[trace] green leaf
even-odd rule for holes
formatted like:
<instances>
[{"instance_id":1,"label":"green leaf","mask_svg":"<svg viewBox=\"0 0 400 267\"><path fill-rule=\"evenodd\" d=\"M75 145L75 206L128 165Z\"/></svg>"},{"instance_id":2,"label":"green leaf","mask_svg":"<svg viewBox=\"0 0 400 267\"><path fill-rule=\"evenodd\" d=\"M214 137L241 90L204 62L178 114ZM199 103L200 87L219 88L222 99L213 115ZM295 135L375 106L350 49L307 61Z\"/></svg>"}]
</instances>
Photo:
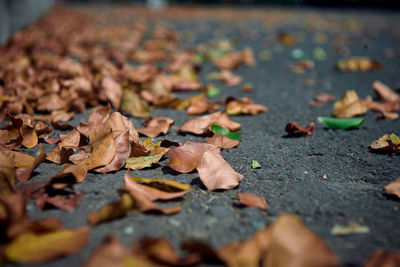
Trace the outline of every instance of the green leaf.
<instances>
[{"instance_id":1,"label":"green leaf","mask_svg":"<svg viewBox=\"0 0 400 267\"><path fill-rule=\"evenodd\" d=\"M220 90L216 87L214 86L210 86L210 87L207 91L207 97L209 98L213 98L219 95L220 94Z\"/></svg>"},{"instance_id":2,"label":"green leaf","mask_svg":"<svg viewBox=\"0 0 400 267\"><path fill-rule=\"evenodd\" d=\"M336 118L322 117L318 117L318 121L322 122L323 123L329 127L333 129L346 130L346 129L355 128L363 124L364 120L364 118Z\"/></svg>"},{"instance_id":3,"label":"green leaf","mask_svg":"<svg viewBox=\"0 0 400 267\"><path fill-rule=\"evenodd\" d=\"M261 168L261 166L258 161L254 160L252 160L252 169Z\"/></svg>"},{"instance_id":4,"label":"green leaf","mask_svg":"<svg viewBox=\"0 0 400 267\"><path fill-rule=\"evenodd\" d=\"M313 55L316 60L325 60L327 56L326 53L324 49L320 47L316 47L313 51Z\"/></svg>"},{"instance_id":5,"label":"green leaf","mask_svg":"<svg viewBox=\"0 0 400 267\"><path fill-rule=\"evenodd\" d=\"M224 135L224 136L233 140L238 140L243 133L244 132L231 132L227 129L221 126L216 124L212 124L211 127L211 131L212 129L213 133L218 134Z\"/></svg>"}]
</instances>

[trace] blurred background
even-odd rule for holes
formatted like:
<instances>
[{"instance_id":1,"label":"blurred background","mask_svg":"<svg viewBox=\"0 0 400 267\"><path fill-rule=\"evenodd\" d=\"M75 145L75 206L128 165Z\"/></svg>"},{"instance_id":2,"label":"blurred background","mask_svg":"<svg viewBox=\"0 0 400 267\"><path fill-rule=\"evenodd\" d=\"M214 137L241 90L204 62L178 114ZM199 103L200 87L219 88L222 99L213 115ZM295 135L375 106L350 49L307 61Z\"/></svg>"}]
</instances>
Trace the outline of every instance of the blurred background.
<instances>
[{"instance_id":1,"label":"blurred background","mask_svg":"<svg viewBox=\"0 0 400 267\"><path fill-rule=\"evenodd\" d=\"M157 9L165 8L170 5L205 5L209 6L224 5L230 5L234 6L243 5L249 6L256 5L268 5L294 7L312 6L319 7L342 8L383 8L388 9L400 7L400 0L168 0L78 0L0 0L0 45L5 43L10 36L25 26L35 21L49 10L55 3L86 4L126 4L145 5L150 8Z\"/></svg>"}]
</instances>

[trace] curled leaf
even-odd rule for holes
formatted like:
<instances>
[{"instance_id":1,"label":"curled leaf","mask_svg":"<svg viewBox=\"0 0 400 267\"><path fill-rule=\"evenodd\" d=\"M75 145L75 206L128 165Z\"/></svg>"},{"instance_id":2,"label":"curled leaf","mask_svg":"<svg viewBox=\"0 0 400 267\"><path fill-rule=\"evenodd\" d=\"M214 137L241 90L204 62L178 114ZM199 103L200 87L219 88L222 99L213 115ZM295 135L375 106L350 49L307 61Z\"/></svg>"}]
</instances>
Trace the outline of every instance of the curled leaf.
<instances>
[{"instance_id":1,"label":"curled leaf","mask_svg":"<svg viewBox=\"0 0 400 267\"><path fill-rule=\"evenodd\" d=\"M315 125L315 124L316 123L312 122L304 128L299 124L297 123L288 123L285 128L285 130L288 134L289 135L294 135L301 136L312 135L314 131Z\"/></svg>"},{"instance_id":2,"label":"curled leaf","mask_svg":"<svg viewBox=\"0 0 400 267\"><path fill-rule=\"evenodd\" d=\"M174 124L174 120L171 119L166 117L151 117L147 119L146 120L143 124L145 128L139 129L137 130L139 133L149 137L153 137L153 138L158 136L161 134L166 134L171 126Z\"/></svg>"},{"instance_id":3,"label":"curled leaf","mask_svg":"<svg viewBox=\"0 0 400 267\"><path fill-rule=\"evenodd\" d=\"M318 117L318 121L322 122L323 123L329 127L336 130L338 129L340 130L344 130L352 128L355 128L363 124L364 120L364 118L336 118L322 117Z\"/></svg>"},{"instance_id":4,"label":"curled leaf","mask_svg":"<svg viewBox=\"0 0 400 267\"><path fill-rule=\"evenodd\" d=\"M353 90L349 91L347 91L340 101L338 101L334 104L334 108L333 115L337 117L343 117L348 118L352 117L366 113L367 109L367 108L363 101L359 99L357 93Z\"/></svg>"},{"instance_id":5,"label":"curled leaf","mask_svg":"<svg viewBox=\"0 0 400 267\"><path fill-rule=\"evenodd\" d=\"M206 137L206 142L214 145L220 148L225 149L236 147L239 143L241 141L231 139L223 135L217 133L210 137Z\"/></svg>"},{"instance_id":6,"label":"curled leaf","mask_svg":"<svg viewBox=\"0 0 400 267\"><path fill-rule=\"evenodd\" d=\"M211 123L217 124L231 131L237 131L241 129L241 125L240 124L230 120L227 114L219 111L209 115L198 117L185 121L182 125L179 130L189 132L196 134L203 134L210 130Z\"/></svg>"},{"instance_id":7,"label":"curled leaf","mask_svg":"<svg viewBox=\"0 0 400 267\"><path fill-rule=\"evenodd\" d=\"M400 100L400 96L393 91L386 85L379 81L375 81L372 86L375 92L380 99L386 102L399 102Z\"/></svg>"},{"instance_id":8,"label":"curled leaf","mask_svg":"<svg viewBox=\"0 0 400 267\"><path fill-rule=\"evenodd\" d=\"M389 152L396 151L400 151L400 138L396 135L393 133L389 133L391 134L386 134L381 137L373 142L372 143L369 147L370 150L377 151L384 151Z\"/></svg>"},{"instance_id":9,"label":"curled leaf","mask_svg":"<svg viewBox=\"0 0 400 267\"><path fill-rule=\"evenodd\" d=\"M258 104L254 104L252 100L247 97L243 97L245 98L237 99L233 98L229 98L226 103L225 108L228 115L234 115L247 114L256 115L263 112L267 111L267 108L263 106Z\"/></svg>"}]
</instances>

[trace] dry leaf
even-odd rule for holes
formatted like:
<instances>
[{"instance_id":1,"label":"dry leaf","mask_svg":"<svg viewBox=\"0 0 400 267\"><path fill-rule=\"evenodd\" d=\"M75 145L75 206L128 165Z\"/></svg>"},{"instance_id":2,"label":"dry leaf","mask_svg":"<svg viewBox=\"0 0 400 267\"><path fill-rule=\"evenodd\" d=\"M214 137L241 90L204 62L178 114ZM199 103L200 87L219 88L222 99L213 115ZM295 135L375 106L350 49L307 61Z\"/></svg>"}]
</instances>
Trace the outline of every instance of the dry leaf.
<instances>
[{"instance_id":1,"label":"dry leaf","mask_svg":"<svg viewBox=\"0 0 400 267\"><path fill-rule=\"evenodd\" d=\"M377 119L394 120L398 119L399 115L398 113L394 112L384 112L380 113L377 117Z\"/></svg>"},{"instance_id":2,"label":"dry leaf","mask_svg":"<svg viewBox=\"0 0 400 267\"><path fill-rule=\"evenodd\" d=\"M111 133L104 138L96 143L92 144L92 151L89 157L85 159L74 162L75 164L80 165L90 170L100 167L105 166L110 163L113 159L116 153L116 148L114 140Z\"/></svg>"},{"instance_id":3,"label":"dry leaf","mask_svg":"<svg viewBox=\"0 0 400 267\"><path fill-rule=\"evenodd\" d=\"M231 97L227 99L225 106L226 111L228 115L234 115L247 114L256 115L262 112L268 111L266 110L268 109L261 105L255 104L253 102L250 98L246 97L240 99L236 99L233 97Z\"/></svg>"},{"instance_id":4,"label":"dry leaf","mask_svg":"<svg viewBox=\"0 0 400 267\"><path fill-rule=\"evenodd\" d=\"M131 196L127 193L122 193L119 201L113 202L105 205L97 212L91 212L88 216L88 220L90 224L94 226L98 224L118 218L125 216L129 211L133 209L134 205L134 201Z\"/></svg>"},{"instance_id":5,"label":"dry leaf","mask_svg":"<svg viewBox=\"0 0 400 267\"><path fill-rule=\"evenodd\" d=\"M304 128L299 124L297 123L288 123L285 128L285 131L289 134L287 135L301 136L312 135L314 131L315 125L315 124L316 123L312 122Z\"/></svg>"},{"instance_id":6,"label":"dry leaf","mask_svg":"<svg viewBox=\"0 0 400 267\"><path fill-rule=\"evenodd\" d=\"M339 266L338 260L331 250L323 240L304 226L300 219L293 215L286 215L288 214L279 216L277 220L271 225L270 247L266 258L263 263L263 267L278 267L291 266L306 267Z\"/></svg>"},{"instance_id":7,"label":"dry leaf","mask_svg":"<svg viewBox=\"0 0 400 267\"><path fill-rule=\"evenodd\" d=\"M67 229L63 229L39 234L35 233L26 233L19 236L10 243L5 246L5 255L8 260L20 263L41 263L76 253L80 251L85 247L89 240L89 228L85 226L74 230Z\"/></svg>"},{"instance_id":8,"label":"dry leaf","mask_svg":"<svg viewBox=\"0 0 400 267\"><path fill-rule=\"evenodd\" d=\"M374 110L380 112L391 112L395 111L400 110L400 103L398 102L379 102L373 101L371 97L368 97L364 100L363 101L364 103L368 109Z\"/></svg>"},{"instance_id":9,"label":"dry leaf","mask_svg":"<svg viewBox=\"0 0 400 267\"><path fill-rule=\"evenodd\" d=\"M178 147L171 149L168 153L169 161L167 166L179 172L183 173L187 173L193 171L197 166L204 152L208 151L208 150L216 148L214 145L205 143L193 142L189 141Z\"/></svg>"},{"instance_id":10,"label":"dry leaf","mask_svg":"<svg viewBox=\"0 0 400 267\"><path fill-rule=\"evenodd\" d=\"M370 150L388 152L396 151L400 151L400 140L398 136L393 133L389 133L391 134L386 134L379 138L379 139L374 141L369 147Z\"/></svg>"},{"instance_id":11,"label":"dry leaf","mask_svg":"<svg viewBox=\"0 0 400 267\"><path fill-rule=\"evenodd\" d=\"M334 104L334 108L333 115L337 117L348 117L346 118L352 117L363 114L367 112L367 108L363 101L359 99L357 93L353 90L349 91L347 91L340 101L338 101Z\"/></svg>"},{"instance_id":12,"label":"dry leaf","mask_svg":"<svg viewBox=\"0 0 400 267\"><path fill-rule=\"evenodd\" d=\"M171 119L166 117L151 117L147 119L146 119L143 125L146 128L138 129L137 132L146 136L154 138L160 135L161 134L167 134L168 131L170 127L174 124L174 120Z\"/></svg>"},{"instance_id":13,"label":"dry leaf","mask_svg":"<svg viewBox=\"0 0 400 267\"><path fill-rule=\"evenodd\" d=\"M385 190L390 194L396 195L399 199L400 197L400 178L399 178L392 182L391 182L385 186Z\"/></svg>"},{"instance_id":14,"label":"dry leaf","mask_svg":"<svg viewBox=\"0 0 400 267\"><path fill-rule=\"evenodd\" d=\"M251 207L257 208L263 210L267 210L268 208L268 204L266 200L262 197L258 195L249 193L238 193L238 196L241 204Z\"/></svg>"},{"instance_id":15,"label":"dry leaf","mask_svg":"<svg viewBox=\"0 0 400 267\"><path fill-rule=\"evenodd\" d=\"M238 75L233 74L231 71L227 70L222 70L219 76L220 76L220 80L228 85L234 86L239 84L242 82L242 78Z\"/></svg>"},{"instance_id":16,"label":"dry leaf","mask_svg":"<svg viewBox=\"0 0 400 267\"><path fill-rule=\"evenodd\" d=\"M213 124L217 124L231 131L238 131L242 128L240 124L230 120L227 114L220 111L207 115L190 119L184 122L178 130L183 131L189 132L200 135L210 131L210 126Z\"/></svg>"},{"instance_id":17,"label":"dry leaf","mask_svg":"<svg viewBox=\"0 0 400 267\"><path fill-rule=\"evenodd\" d=\"M372 86L375 92L380 99L386 102L399 102L400 100L400 96L393 91L386 85L379 81L375 81Z\"/></svg>"},{"instance_id":18,"label":"dry leaf","mask_svg":"<svg viewBox=\"0 0 400 267\"><path fill-rule=\"evenodd\" d=\"M198 263L201 260L200 255L193 253L186 256L180 258L176 252L175 252L174 248L170 242L164 238L155 238L145 237L139 241L132 244L132 250L134 255L144 257L156 263L169 266L191 266Z\"/></svg>"},{"instance_id":19,"label":"dry leaf","mask_svg":"<svg viewBox=\"0 0 400 267\"><path fill-rule=\"evenodd\" d=\"M346 60L339 60L338 63L334 66L340 71L352 71L350 72L363 71L379 70L381 69L381 65L378 61L374 60L370 60L369 58L357 57L353 57Z\"/></svg>"},{"instance_id":20,"label":"dry leaf","mask_svg":"<svg viewBox=\"0 0 400 267\"><path fill-rule=\"evenodd\" d=\"M225 149L236 147L240 142L239 140L234 140L227 137L223 135L219 134L215 134L211 137L206 137L206 142L214 145L220 148Z\"/></svg>"},{"instance_id":21,"label":"dry leaf","mask_svg":"<svg viewBox=\"0 0 400 267\"><path fill-rule=\"evenodd\" d=\"M108 173L106 172L116 171L123 167L129 156L131 152L131 148L129 140L129 129L127 128L117 136L115 137L114 141L116 149L116 152L114 157L110 163L103 167L94 169L94 171L102 173Z\"/></svg>"},{"instance_id":22,"label":"dry leaf","mask_svg":"<svg viewBox=\"0 0 400 267\"><path fill-rule=\"evenodd\" d=\"M199 174L200 179L205 186L208 190L227 189L232 189L238 185L243 176L235 171L222 157L218 148L206 151L202 156L197 168L196 168Z\"/></svg>"},{"instance_id":23,"label":"dry leaf","mask_svg":"<svg viewBox=\"0 0 400 267\"><path fill-rule=\"evenodd\" d=\"M377 250L372 254L364 264L363 267L396 267L400 266L400 252L393 251L393 252L389 251L385 251Z\"/></svg>"},{"instance_id":24,"label":"dry leaf","mask_svg":"<svg viewBox=\"0 0 400 267\"><path fill-rule=\"evenodd\" d=\"M16 169L15 172L17 180L22 181L26 181L30 178L32 173L40 164L45 158L46 155L42 144L40 144L40 146L35 158L34 157L33 161L28 164L30 165L21 166ZM17 165L18 163L18 157L16 155L15 159ZM26 162L25 162L23 163L28 163Z\"/></svg>"}]
</instances>

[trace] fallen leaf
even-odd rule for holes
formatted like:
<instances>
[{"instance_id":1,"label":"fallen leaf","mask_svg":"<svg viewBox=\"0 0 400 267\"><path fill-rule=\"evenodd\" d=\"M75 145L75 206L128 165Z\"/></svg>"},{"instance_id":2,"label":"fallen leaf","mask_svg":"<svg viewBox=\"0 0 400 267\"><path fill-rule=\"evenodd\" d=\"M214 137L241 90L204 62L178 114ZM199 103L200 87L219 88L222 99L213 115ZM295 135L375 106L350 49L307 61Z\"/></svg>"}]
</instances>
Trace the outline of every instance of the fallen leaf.
<instances>
[{"instance_id":1,"label":"fallen leaf","mask_svg":"<svg viewBox=\"0 0 400 267\"><path fill-rule=\"evenodd\" d=\"M35 233L26 233L17 237L10 243L6 245L4 253L7 259L14 262L23 263L41 263L76 253L80 251L85 247L89 240L89 227L83 227L72 230L68 229L63 229L39 234Z\"/></svg>"},{"instance_id":2,"label":"fallen leaf","mask_svg":"<svg viewBox=\"0 0 400 267\"><path fill-rule=\"evenodd\" d=\"M139 170L145 168L150 167L155 163L159 162L164 155L169 151L166 150L158 154L149 156L135 157L128 158L126 161L125 167L134 170Z\"/></svg>"},{"instance_id":3,"label":"fallen leaf","mask_svg":"<svg viewBox=\"0 0 400 267\"><path fill-rule=\"evenodd\" d=\"M240 99L236 99L232 97L227 99L225 106L226 111L228 115L234 115L247 114L256 115L263 112L268 111L266 110L268 109L261 105L255 104L253 102L250 98L246 97Z\"/></svg>"},{"instance_id":4,"label":"fallen leaf","mask_svg":"<svg viewBox=\"0 0 400 267\"><path fill-rule=\"evenodd\" d=\"M256 62L253 51L250 47L246 47L241 50L242 57L242 62L246 65L250 66L254 66L256 63Z\"/></svg>"},{"instance_id":5,"label":"fallen leaf","mask_svg":"<svg viewBox=\"0 0 400 267\"><path fill-rule=\"evenodd\" d=\"M207 86L207 97L209 98L213 98L217 97L220 93L220 91L217 87L210 85L211 86Z\"/></svg>"},{"instance_id":6,"label":"fallen leaf","mask_svg":"<svg viewBox=\"0 0 400 267\"><path fill-rule=\"evenodd\" d=\"M241 89L243 91L247 92L252 91L254 90L254 86L250 84L246 84L242 86Z\"/></svg>"},{"instance_id":7,"label":"fallen leaf","mask_svg":"<svg viewBox=\"0 0 400 267\"><path fill-rule=\"evenodd\" d=\"M297 123L288 123L285 128L285 131L289 134L287 135L300 136L312 135L314 131L315 125L315 124L316 123L312 122L304 128L299 124Z\"/></svg>"},{"instance_id":8,"label":"fallen leaf","mask_svg":"<svg viewBox=\"0 0 400 267\"><path fill-rule=\"evenodd\" d=\"M296 42L295 38L291 35L287 33L281 33L278 35L278 39L283 45L288 46L290 46L294 44Z\"/></svg>"},{"instance_id":9,"label":"fallen leaf","mask_svg":"<svg viewBox=\"0 0 400 267\"><path fill-rule=\"evenodd\" d=\"M399 198L400 198L400 178L399 178L392 182L391 182L385 186L385 189L387 193L395 195Z\"/></svg>"},{"instance_id":10,"label":"fallen leaf","mask_svg":"<svg viewBox=\"0 0 400 267\"><path fill-rule=\"evenodd\" d=\"M102 173L108 173L106 172L116 171L123 167L129 157L129 156L131 152L131 148L129 140L129 128L127 128L117 136L114 138L114 142L116 150L115 156L114 157L111 162L106 165L106 166L94 169L94 171Z\"/></svg>"},{"instance_id":11,"label":"fallen leaf","mask_svg":"<svg viewBox=\"0 0 400 267\"><path fill-rule=\"evenodd\" d=\"M391 112L400 110L400 103L398 102L381 102L373 101L371 97L368 96L363 102L367 108L375 111L382 112Z\"/></svg>"},{"instance_id":12,"label":"fallen leaf","mask_svg":"<svg viewBox=\"0 0 400 267\"><path fill-rule=\"evenodd\" d=\"M230 120L227 114L219 111L208 115L194 118L188 120L183 123L179 129L180 131L184 131L200 135L210 131L211 124L217 124L231 131L238 131L242 128L240 124Z\"/></svg>"},{"instance_id":13,"label":"fallen leaf","mask_svg":"<svg viewBox=\"0 0 400 267\"><path fill-rule=\"evenodd\" d=\"M171 126L174 124L174 120L171 119L166 117L151 117L147 119L146 119L144 123L143 124L145 128L139 129L136 131L146 136L154 138L160 135L161 134L166 134Z\"/></svg>"},{"instance_id":14,"label":"fallen leaf","mask_svg":"<svg viewBox=\"0 0 400 267\"><path fill-rule=\"evenodd\" d=\"M200 179L205 186L208 190L227 189L232 189L238 185L243 176L235 171L222 157L220 153L219 149L212 149L204 152L199 163L198 162L197 170L199 174Z\"/></svg>"},{"instance_id":15,"label":"fallen leaf","mask_svg":"<svg viewBox=\"0 0 400 267\"><path fill-rule=\"evenodd\" d=\"M125 261L131 254L128 248L127 248L120 243L118 239L112 236L106 236L90 257L83 265L85 267L103 267L114 266L123 267Z\"/></svg>"},{"instance_id":16,"label":"fallen leaf","mask_svg":"<svg viewBox=\"0 0 400 267\"><path fill-rule=\"evenodd\" d=\"M92 212L88 215L88 219L89 223L93 226L95 226L101 223L125 216L129 211L133 209L134 205L134 201L131 196L127 193L122 193L119 201L113 202L105 205L97 212Z\"/></svg>"},{"instance_id":17,"label":"fallen leaf","mask_svg":"<svg viewBox=\"0 0 400 267\"><path fill-rule=\"evenodd\" d=\"M22 181L26 181L30 178L32 173L40 164L45 158L46 155L42 144L40 144L38 151L35 157L31 163L27 166L27 165L19 167L15 170L15 172L17 180ZM17 159L18 157L14 158Z\"/></svg>"},{"instance_id":18,"label":"fallen leaf","mask_svg":"<svg viewBox=\"0 0 400 267\"><path fill-rule=\"evenodd\" d=\"M355 234L365 234L370 232L369 228L367 226L363 226L355 222L351 221L349 221L347 225L344 226L335 224L333 228L331 230L331 234L334 235L339 235L339 236Z\"/></svg>"},{"instance_id":19,"label":"fallen leaf","mask_svg":"<svg viewBox=\"0 0 400 267\"><path fill-rule=\"evenodd\" d=\"M228 85L233 86L240 84L242 82L242 78L239 76L232 73L231 71L227 70L222 70L219 76L220 80Z\"/></svg>"},{"instance_id":20,"label":"fallen leaf","mask_svg":"<svg viewBox=\"0 0 400 267\"><path fill-rule=\"evenodd\" d=\"M179 172L183 173L187 173L193 171L197 167L200 160L204 152L216 148L216 146L211 144L195 142L188 141L182 145L172 149L168 151L169 162L168 162L167 166Z\"/></svg>"},{"instance_id":21,"label":"fallen leaf","mask_svg":"<svg viewBox=\"0 0 400 267\"><path fill-rule=\"evenodd\" d=\"M387 251L377 250L372 254L364 264L363 267L396 267L400 266L400 252L396 251Z\"/></svg>"},{"instance_id":22,"label":"fallen leaf","mask_svg":"<svg viewBox=\"0 0 400 267\"><path fill-rule=\"evenodd\" d=\"M333 129L338 130L336 129L343 130L349 129L351 128L355 128L363 124L364 120L364 118L336 118L322 117L318 117L318 121L319 121L324 124Z\"/></svg>"},{"instance_id":23,"label":"fallen leaf","mask_svg":"<svg viewBox=\"0 0 400 267\"><path fill-rule=\"evenodd\" d=\"M132 244L132 250L134 255L141 256L146 258L156 263L169 266L191 266L198 263L201 260L200 255L193 253L183 257L179 257L175 250L173 246L169 241L164 238L156 238L144 237L139 241Z\"/></svg>"},{"instance_id":24,"label":"fallen leaf","mask_svg":"<svg viewBox=\"0 0 400 267\"><path fill-rule=\"evenodd\" d=\"M346 117L348 118L363 114L367 112L367 108L363 101L359 99L357 93L353 90L349 91L347 91L340 101L338 101L334 104L334 108L333 115L337 117Z\"/></svg>"},{"instance_id":25,"label":"fallen leaf","mask_svg":"<svg viewBox=\"0 0 400 267\"><path fill-rule=\"evenodd\" d=\"M314 68L314 62L311 60L301 60L296 63L296 64L288 66L289 71L293 72L294 73L302 73L308 70L310 70Z\"/></svg>"},{"instance_id":26,"label":"fallen leaf","mask_svg":"<svg viewBox=\"0 0 400 267\"><path fill-rule=\"evenodd\" d=\"M339 266L338 260L331 250L323 240L304 226L304 225L296 215L285 214L278 217L278 219L271 225L270 244L267 255L263 262L263 266L268 267L295 266L304 267Z\"/></svg>"},{"instance_id":27,"label":"fallen leaf","mask_svg":"<svg viewBox=\"0 0 400 267\"><path fill-rule=\"evenodd\" d=\"M267 210L268 208L268 204L266 200L262 197L258 195L249 193L238 193L238 196L241 204L251 207L257 208L263 210Z\"/></svg>"},{"instance_id":28,"label":"fallen leaf","mask_svg":"<svg viewBox=\"0 0 400 267\"><path fill-rule=\"evenodd\" d=\"M206 142L210 144L212 144L218 147L223 149L227 149L235 147L239 144L240 141L238 140L234 140L223 135L217 133L210 137L206 137Z\"/></svg>"},{"instance_id":29,"label":"fallen leaf","mask_svg":"<svg viewBox=\"0 0 400 267\"><path fill-rule=\"evenodd\" d=\"M386 102L399 102L400 100L400 96L393 91L386 85L379 81L375 81L372 86L375 92L380 99Z\"/></svg>"},{"instance_id":30,"label":"fallen leaf","mask_svg":"<svg viewBox=\"0 0 400 267\"><path fill-rule=\"evenodd\" d=\"M149 116L149 108L147 102L143 100L140 96L130 89L124 89L123 92L121 107L121 111L125 111L129 112L131 116L136 117L140 117L145 118Z\"/></svg>"},{"instance_id":31,"label":"fallen leaf","mask_svg":"<svg viewBox=\"0 0 400 267\"><path fill-rule=\"evenodd\" d=\"M92 151L89 157L85 159L74 162L75 164L83 166L89 170L96 169L94 168L105 166L111 162L115 156L116 152L116 148L114 140L111 133L104 138L96 143L92 144Z\"/></svg>"},{"instance_id":32,"label":"fallen leaf","mask_svg":"<svg viewBox=\"0 0 400 267\"><path fill-rule=\"evenodd\" d=\"M389 133L391 134L386 134L381 137L377 140L374 141L369 147L370 150L379 151L389 152L396 151L400 151L400 140L398 136L393 133Z\"/></svg>"},{"instance_id":33,"label":"fallen leaf","mask_svg":"<svg viewBox=\"0 0 400 267\"><path fill-rule=\"evenodd\" d=\"M50 205L63 210L71 211L75 209L78 204L80 200L84 195L85 194L72 194L65 196L64 195L48 196L46 192L39 192L41 193L37 193L33 196L36 198L36 204L39 208L43 210L47 205Z\"/></svg>"},{"instance_id":34,"label":"fallen leaf","mask_svg":"<svg viewBox=\"0 0 400 267\"><path fill-rule=\"evenodd\" d=\"M254 160L252 160L252 166L251 164L252 169L254 169L261 168L261 166L258 161Z\"/></svg>"},{"instance_id":35,"label":"fallen leaf","mask_svg":"<svg viewBox=\"0 0 400 267\"><path fill-rule=\"evenodd\" d=\"M398 119L399 115L398 113L394 112L384 112L380 113L377 117L377 119L394 120Z\"/></svg>"}]
</instances>

